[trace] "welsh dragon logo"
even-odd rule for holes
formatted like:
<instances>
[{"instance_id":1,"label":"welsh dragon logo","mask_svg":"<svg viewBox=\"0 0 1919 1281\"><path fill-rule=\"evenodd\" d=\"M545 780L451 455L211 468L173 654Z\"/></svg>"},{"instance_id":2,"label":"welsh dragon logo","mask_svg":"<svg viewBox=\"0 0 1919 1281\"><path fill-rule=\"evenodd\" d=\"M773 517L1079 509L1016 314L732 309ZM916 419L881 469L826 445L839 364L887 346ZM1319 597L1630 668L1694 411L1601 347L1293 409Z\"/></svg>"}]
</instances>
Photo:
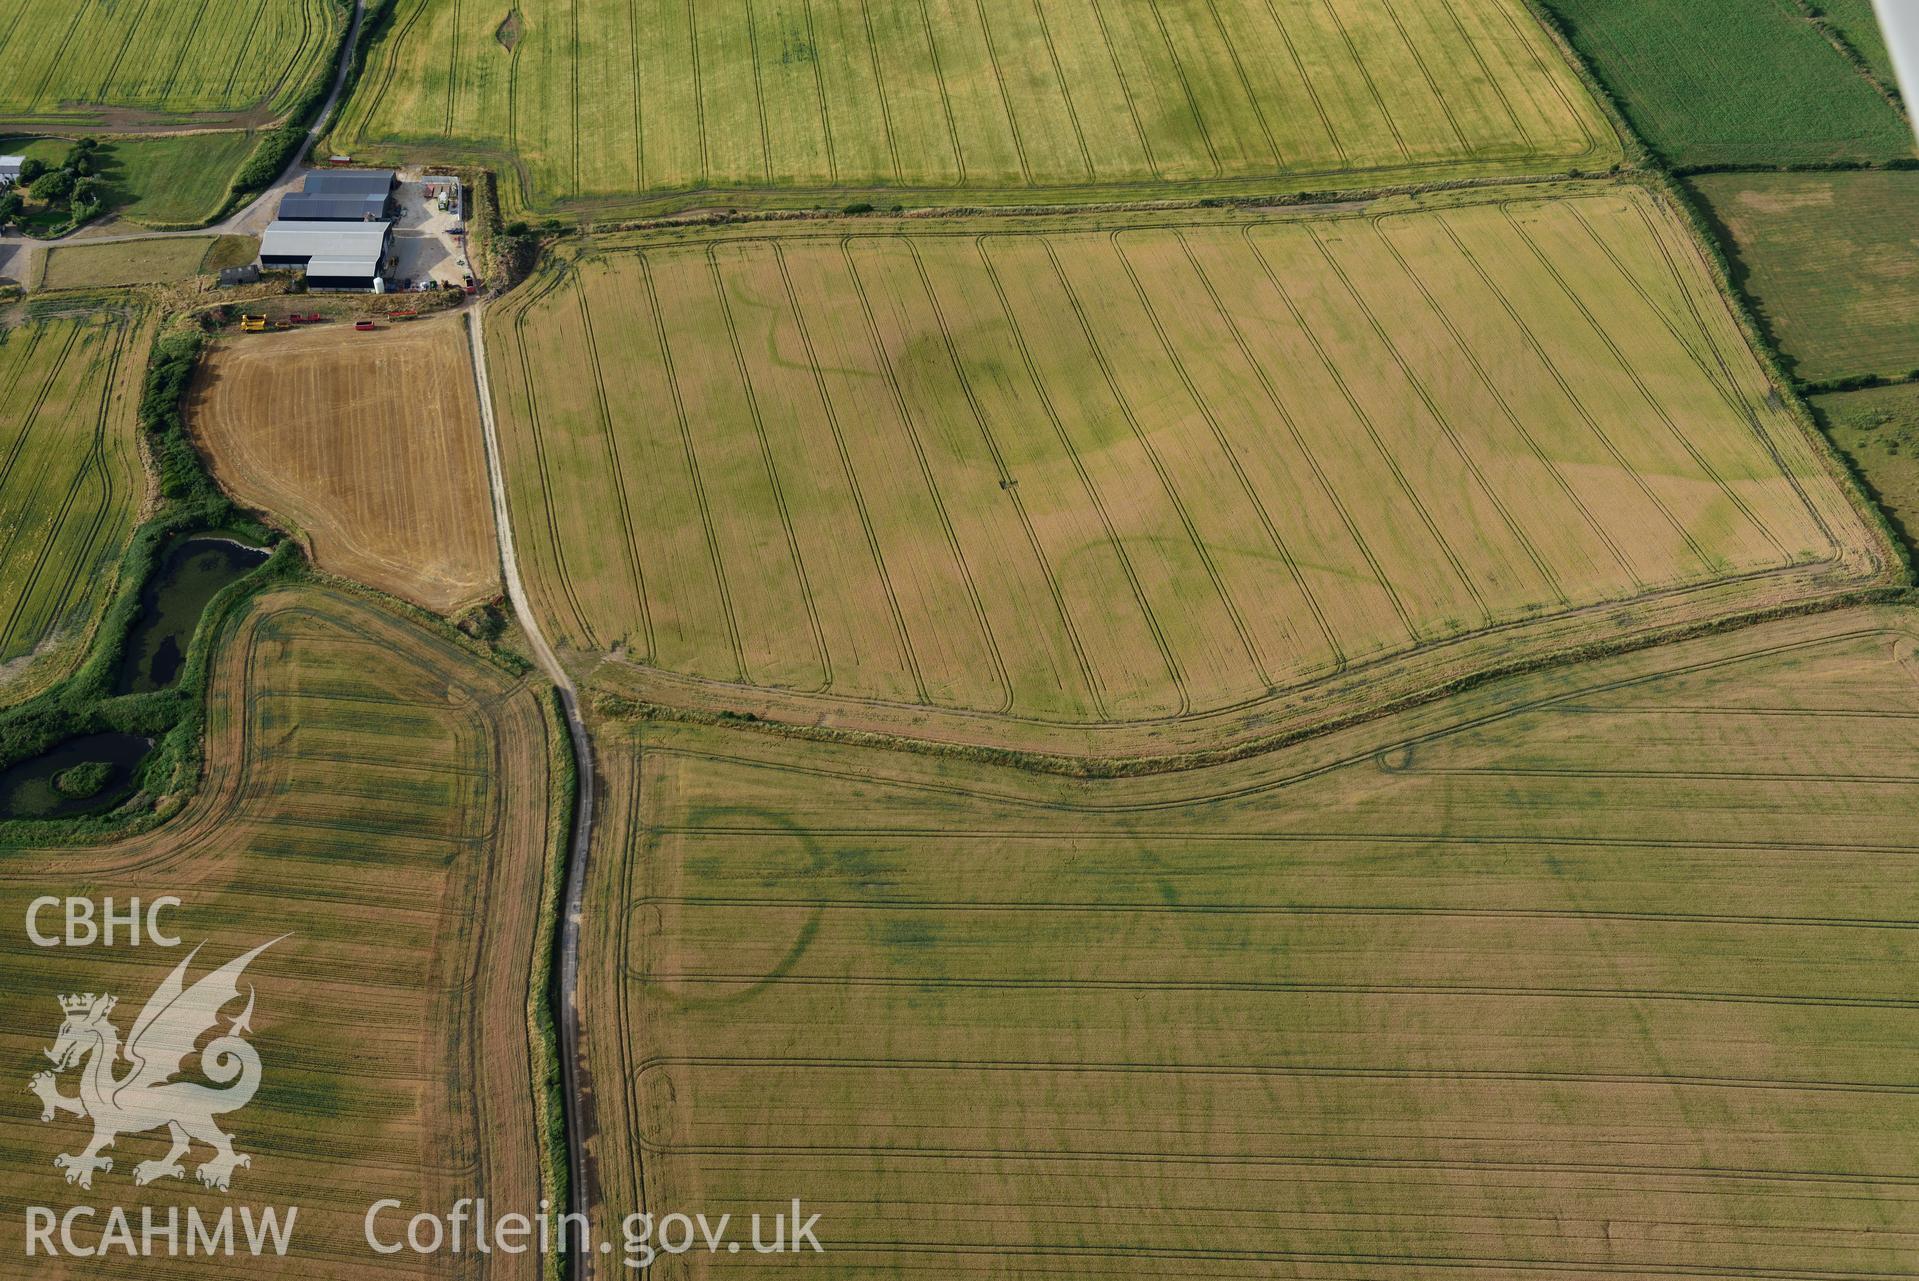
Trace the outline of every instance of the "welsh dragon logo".
<instances>
[{"instance_id":1,"label":"welsh dragon logo","mask_svg":"<svg viewBox=\"0 0 1919 1281\"><path fill-rule=\"evenodd\" d=\"M250 1158L234 1151L232 1137L217 1125L214 1117L240 1109L253 1099L261 1079L261 1060L247 1040L255 998L249 985L245 1009L198 1052L200 1070L214 1085L178 1079L201 1037L219 1026L221 1009L240 997L239 979L249 963L277 939L232 960L188 987L185 975L199 948L190 953L156 989L135 1021L124 1045L110 1017L118 1000L109 994L61 996L62 1022L54 1045L44 1052L56 1068L33 1075L28 1088L41 1099L43 1123L64 1112L93 1120L93 1138L79 1154L55 1156L54 1165L66 1171L66 1182L91 1189L94 1171L111 1172L113 1161L99 1154L120 1136L167 1128L172 1146L163 1158L139 1162L134 1168L134 1181L142 1186L163 1178L186 1178L181 1160L196 1142L213 1148L213 1156L195 1172L206 1187L227 1191L235 1168L250 1166ZM60 1094L57 1074L81 1068L76 1098ZM115 1073L124 1058L126 1070Z\"/></svg>"}]
</instances>

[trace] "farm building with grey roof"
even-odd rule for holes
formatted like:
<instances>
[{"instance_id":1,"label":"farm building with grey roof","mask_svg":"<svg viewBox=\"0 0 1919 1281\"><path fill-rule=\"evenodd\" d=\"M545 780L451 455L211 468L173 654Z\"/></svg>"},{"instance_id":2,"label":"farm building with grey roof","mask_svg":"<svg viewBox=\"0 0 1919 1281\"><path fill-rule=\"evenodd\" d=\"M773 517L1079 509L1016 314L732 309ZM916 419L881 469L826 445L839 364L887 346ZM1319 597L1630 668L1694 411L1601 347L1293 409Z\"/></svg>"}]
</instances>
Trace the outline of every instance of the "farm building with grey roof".
<instances>
[{"instance_id":1,"label":"farm building with grey roof","mask_svg":"<svg viewBox=\"0 0 1919 1281\"><path fill-rule=\"evenodd\" d=\"M351 222L278 220L270 225L262 239L260 261L263 268L304 270L309 289L375 291L382 288L381 281L391 257L392 224L387 222Z\"/></svg>"}]
</instances>

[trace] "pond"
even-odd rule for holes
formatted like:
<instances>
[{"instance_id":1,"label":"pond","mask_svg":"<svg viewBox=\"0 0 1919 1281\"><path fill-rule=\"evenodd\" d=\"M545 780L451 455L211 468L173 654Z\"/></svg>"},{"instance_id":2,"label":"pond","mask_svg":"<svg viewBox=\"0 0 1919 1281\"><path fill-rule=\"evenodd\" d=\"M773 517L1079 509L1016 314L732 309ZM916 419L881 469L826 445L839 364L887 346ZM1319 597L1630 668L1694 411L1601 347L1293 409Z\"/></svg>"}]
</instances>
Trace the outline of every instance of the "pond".
<instances>
[{"instance_id":1,"label":"pond","mask_svg":"<svg viewBox=\"0 0 1919 1281\"><path fill-rule=\"evenodd\" d=\"M110 732L72 738L41 755L0 770L0 819L55 819L102 813L124 802L134 791L136 770L153 746L153 740L139 735Z\"/></svg>"},{"instance_id":2,"label":"pond","mask_svg":"<svg viewBox=\"0 0 1919 1281\"><path fill-rule=\"evenodd\" d=\"M166 688L179 677L198 621L214 595L264 562L270 553L219 535L197 534L176 540L163 551L158 564L142 589L139 614L123 654L113 693L117 694L142 693Z\"/></svg>"}]
</instances>

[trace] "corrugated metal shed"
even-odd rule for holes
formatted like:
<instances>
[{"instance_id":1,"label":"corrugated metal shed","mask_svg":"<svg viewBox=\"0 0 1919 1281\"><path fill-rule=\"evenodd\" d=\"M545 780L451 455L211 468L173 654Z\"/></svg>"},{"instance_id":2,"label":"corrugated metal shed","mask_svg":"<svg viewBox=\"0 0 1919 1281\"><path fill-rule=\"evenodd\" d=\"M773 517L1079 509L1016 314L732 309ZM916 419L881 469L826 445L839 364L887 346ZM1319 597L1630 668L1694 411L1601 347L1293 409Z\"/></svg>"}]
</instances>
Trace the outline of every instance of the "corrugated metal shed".
<instances>
[{"instance_id":1,"label":"corrugated metal shed","mask_svg":"<svg viewBox=\"0 0 1919 1281\"><path fill-rule=\"evenodd\" d=\"M309 195L356 197L374 196L383 199L391 192L396 180L395 171L330 170L322 169L307 174L302 191Z\"/></svg>"},{"instance_id":2,"label":"corrugated metal shed","mask_svg":"<svg viewBox=\"0 0 1919 1281\"><path fill-rule=\"evenodd\" d=\"M282 198L278 218L289 221L378 221L386 216L386 199L383 195L343 196L304 193L292 193Z\"/></svg>"},{"instance_id":3,"label":"corrugated metal shed","mask_svg":"<svg viewBox=\"0 0 1919 1281\"><path fill-rule=\"evenodd\" d=\"M322 222L277 220L269 226L262 239L260 261L268 267L303 267L309 276L354 277L369 282L380 274L392 224L383 222Z\"/></svg>"}]
</instances>

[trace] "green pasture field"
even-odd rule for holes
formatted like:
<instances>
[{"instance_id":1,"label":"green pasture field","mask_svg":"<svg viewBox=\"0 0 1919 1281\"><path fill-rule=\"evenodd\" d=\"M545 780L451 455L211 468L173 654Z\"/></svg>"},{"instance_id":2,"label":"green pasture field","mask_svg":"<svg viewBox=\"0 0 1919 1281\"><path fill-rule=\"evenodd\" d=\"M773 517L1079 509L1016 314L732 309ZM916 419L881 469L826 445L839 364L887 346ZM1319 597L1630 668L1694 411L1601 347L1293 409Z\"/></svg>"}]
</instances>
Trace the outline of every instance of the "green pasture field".
<instances>
[{"instance_id":1,"label":"green pasture field","mask_svg":"<svg viewBox=\"0 0 1919 1281\"><path fill-rule=\"evenodd\" d=\"M1850 460L1903 539L1909 555L1919 562L1919 382L1894 386L1823 395L1812 398L1812 404L1830 438Z\"/></svg>"},{"instance_id":2,"label":"green pasture field","mask_svg":"<svg viewBox=\"0 0 1919 1281\"><path fill-rule=\"evenodd\" d=\"M345 30L347 9L335 0L256 0L224 8L201 0L148 0L144 3L67 0L0 0L0 122L86 126L193 118L245 117L252 124L266 123L287 106L326 67Z\"/></svg>"},{"instance_id":3,"label":"green pasture field","mask_svg":"<svg viewBox=\"0 0 1919 1281\"><path fill-rule=\"evenodd\" d=\"M1068 780L962 760L660 722L604 726L596 755L606 784L591 872L583 978L605 1227L638 1208L696 1205L741 1219L802 1197L838 1281L909 1277L1453 1278L1882 1276L1906 1266L1919 1225L1919 1102L1911 1082L1919 884L1911 783L1919 771L1919 622L1911 610L1853 610L1784 621L1491 684L1434 705L1226 765L1115 781ZM820 1257L755 1259L755 1275L814 1276Z\"/></svg>"},{"instance_id":4,"label":"green pasture field","mask_svg":"<svg viewBox=\"0 0 1919 1281\"><path fill-rule=\"evenodd\" d=\"M1832 45L1793 0L1543 0L1567 28L1574 44L1620 101L1630 119L1649 144L1676 166L1773 165L1843 161L1884 162L1913 156L1914 138L1902 117Z\"/></svg>"},{"instance_id":5,"label":"green pasture field","mask_svg":"<svg viewBox=\"0 0 1919 1281\"><path fill-rule=\"evenodd\" d=\"M481 1190L497 1204L535 1206L540 1195L524 1010L548 834L547 727L537 692L462 647L341 592L309 587L276 590L245 607L219 634L209 685L206 776L197 795L161 827L120 841L49 849L35 845L30 824L0 824L0 909L17 924L0 941L8 982L0 1003L4 1056L17 1066L19 1100L0 1117L0 1199L11 1205L123 1205L138 1229L142 1207L180 1207L182 1257L126 1265L109 1255L107 1274L356 1281L424 1276L418 1258L374 1255L362 1235L367 1206L383 1196L442 1206ZM136 1185L136 1166L166 1152L166 1132L122 1133L89 1191L66 1185L52 1158L82 1149L91 1126L68 1114L45 1123L26 1086L61 1022L56 996L83 991L116 995L118 1032L126 1037L149 995L195 947L188 982L270 940L241 982L254 996L249 1039L262 1063L258 1096L219 1121L252 1165L234 1171L230 1192L207 1191L194 1176L211 1149L196 1143L182 1176ZM163 918L183 947L34 948L21 928L29 901L60 886L121 905L172 894L180 904ZM300 1207L286 1258L185 1257L186 1206L213 1217L231 1203ZM531 1256L466 1268L465 1276L536 1281L541 1265ZM15 1274L79 1276L57 1260ZM92 1245L107 1222L104 1208L77 1235ZM59 1077L61 1094L75 1095L78 1072ZM194 1057L181 1079L206 1082ZM225 1007L222 1028L242 1012L237 999Z\"/></svg>"},{"instance_id":6,"label":"green pasture field","mask_svg":"<svg viewBox=\"0 0 1919 1281\"><path fill-rule=\"evenodd\" d=\"M135 408L154 325L150 314L81 304L0 330L0 512L0 637L0 701L10 701L28 666L49 667L32 661L37 654L73 661L114 584L116 566L143 499L143 477L135 440Z\"/></svg>"},{"instance_id":7,"label":"green pasture field","mask_svg":"<svg viewBox=\"0 0 1919 1281\"><path fill-rule=\"evenodd\" d=\"M1140 191L1229 186L1348 187L1472 175L1603 169L1620 157L1617 139L1564 56L1518 0L1415 0L1357 8L1307 0L1212 0L1205 4L1118 3L1114 0L912 0L739 0L723 6L671 0L589 5L530 0L507 11L462 0L402 0L329 144L336 151L455 147L514 158L522 200L537 207L704 193L744 200L810 191L815 202L887 190L914 201L1093 199Z\"/></svg>"},{"instance_id":8,"label":"green pasture field","mask_svg":"<svg viewBox=\"0 0 1919 1281\"><path fill-rule=\"evenodd\" d=\"M1902 376L1919 369L1919 171L1817 174L1709 174L1691 180L1718 224L1745 289L1797 377L1812 383L1863 375Z\"/></svg>"},{"instance_id":9,"label":"green pasture field","mask_svg":"<svg viewBox=\"0 0 1919 1281\"><path fill-rule=\"evenodd\" d=\"M1871 67L1874 73L1887 88L1897 89L1896 77L1872 0L1817 0L1813 5Z\"/></svg>"},{"instance_id":10,"label":"green pasture field","mask_svg":"<svg viewBox=\"0 0 1919 1281\"><path fill-rule=\"evenodd\" d=\"M105 213L145 224L164 226L193 226L211 221L226 202L234 175L253 149L256 137L247 131L222 131L106 137L95 154L96 176L100 184ZM39 158L50 166L59 167L73 144L69 137L0 136L0 151ZM65 218L36 217L30 209L28 223L47 232Z\"/></svg>"},{"instance_id":11,"label":"green pasture field","mask_svg":"<svg viewBox=\"0 0 1919 1281\"><path fill-rule=\"evenodd\" d=\"M257 256L258 240L248 236L188 236L95 244L83 241L62 243L43 250L37 290L55 291L174 283L227 266L244 264Z\"/></svg>"},{"instance_id":12,"label":"green pasture field","mask_svg":"<svg viewBox=\"0 0 1919 1281\"><path fill-rule=\"evenodd\" d=\"M1259 721L1288 690L1319 705L1376 691L1383 662L1416 657L1428 680L1484 660L1467 640L1484 636L1508 663L1534 638L1584 644L1618 629L1796 598L1873 575L1872 544L1814 442L1773 393L1688 232L1659 199L1637 185L1597 185L1395 202L1337 215L1196 213L775 224L606 238L556 257L489 317L489 360L520 558L547 635L581 657L618 656L599 674L660 698L771 712L790 694L810 709L884 705L963 713L954 722L1019 735L1049 725L1151 725L1243 713Z\"/></svg>"}]
</instances>

